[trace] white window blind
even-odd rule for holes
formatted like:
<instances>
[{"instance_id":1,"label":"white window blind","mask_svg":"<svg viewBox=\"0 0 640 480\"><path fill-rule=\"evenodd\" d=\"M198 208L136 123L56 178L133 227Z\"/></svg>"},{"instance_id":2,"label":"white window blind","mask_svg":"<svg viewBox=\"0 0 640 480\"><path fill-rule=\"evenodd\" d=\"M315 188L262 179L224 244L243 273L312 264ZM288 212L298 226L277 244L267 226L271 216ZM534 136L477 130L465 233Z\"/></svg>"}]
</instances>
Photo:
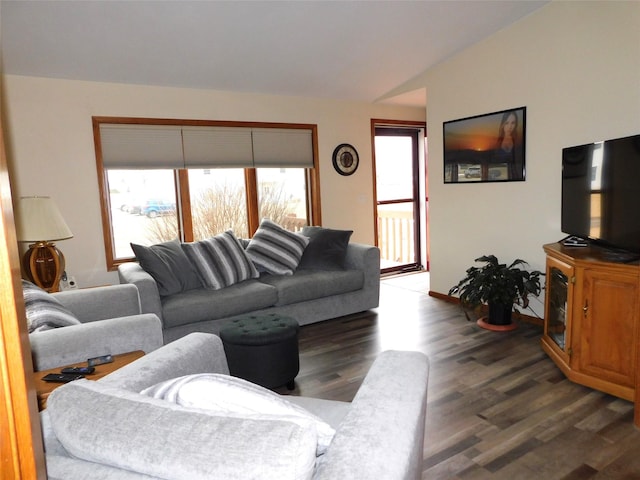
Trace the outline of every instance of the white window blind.
<instances>
[{"instance_id":1,"label":"white window blind","mask_svg":"<svg viewBox=\"0 0 640 480\"><path fill-rule=\"evenodd\" d=\"M184 162L186 168L213 168L217 167L240 168L253 167L253 150L250 128L234 127L186 127L182 127Z\"/></svg>"},{"instance_id":2,"label":"white window blind","mask_svg":"<svg viewBox=\"0 0 640 480\"><path fill-rule=\"evenodd\" d=\"M285 168L290 167L313 168L313 137L311 129L299 128L265 128L210 126L115 124L102 123L100 127L103 166L107 169L167 169L190 168L261 168L268 167Z\"/></svg>"},{"instance_id":3,"label":"white window blind","mask_svg":"<svg viewBox=\"0 0 640 480\"><path fill-rule=\"evenodd\" d=\"M113 169L135 168L140 169L168 169L183 168L183 160L181 126L120 124L100 124L100 134L102 150L102 157L104 168Z\"/></svg>"},{"instance_id":4,"label":"white window blind","mask_svg":"<svg viewBox=\"0 0 640 480\"><path fill-rule=\"evenodd\" d=\"M312 131L307 129L253 128L253 137L254 167L292 167L313 168L313 154Z\"/></svg>"}]
</instances>

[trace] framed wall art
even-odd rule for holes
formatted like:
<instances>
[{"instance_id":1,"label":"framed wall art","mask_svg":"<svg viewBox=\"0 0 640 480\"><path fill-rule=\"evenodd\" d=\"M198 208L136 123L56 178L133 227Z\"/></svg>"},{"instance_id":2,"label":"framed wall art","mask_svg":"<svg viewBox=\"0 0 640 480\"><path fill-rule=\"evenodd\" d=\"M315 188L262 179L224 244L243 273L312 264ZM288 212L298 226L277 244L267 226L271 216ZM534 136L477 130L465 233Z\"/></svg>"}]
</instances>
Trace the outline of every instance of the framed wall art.
<instances>
[{"instance_id":1,"label":"framed wall art","mask_svg":"<svg viewBox=\"0 0 640 480\"><path fill-rule=\"evenodd\" d=\"M512 109L445 122L443 124L444 156L444 183L451 183L525 181L526 106Z\"/></svg>"}]
</instances>

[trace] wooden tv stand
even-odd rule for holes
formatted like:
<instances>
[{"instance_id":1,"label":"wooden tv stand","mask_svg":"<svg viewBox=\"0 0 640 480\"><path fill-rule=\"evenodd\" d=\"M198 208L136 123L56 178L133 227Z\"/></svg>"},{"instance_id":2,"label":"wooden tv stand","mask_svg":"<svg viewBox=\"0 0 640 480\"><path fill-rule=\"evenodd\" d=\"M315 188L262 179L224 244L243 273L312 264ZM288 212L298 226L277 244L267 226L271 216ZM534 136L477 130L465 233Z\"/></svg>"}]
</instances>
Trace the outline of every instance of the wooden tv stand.
<instances>
[{"instance_id":1,"label":"wooden tv stand","mask_svg":"<svg viewBox=\"0 0 640 480\"><path fill-rule=\"evenodd\" d=\"M640 428L640 368L637 363L640 358L640 266L637 261L633 263L620 263L613 252L597 246L581 247L566 247L559 243L554 243L543 246L546 256L546 283L544 329L541 341L542 348L571 381L635 402L634 424Z\"/></svg>"}]
</instances>

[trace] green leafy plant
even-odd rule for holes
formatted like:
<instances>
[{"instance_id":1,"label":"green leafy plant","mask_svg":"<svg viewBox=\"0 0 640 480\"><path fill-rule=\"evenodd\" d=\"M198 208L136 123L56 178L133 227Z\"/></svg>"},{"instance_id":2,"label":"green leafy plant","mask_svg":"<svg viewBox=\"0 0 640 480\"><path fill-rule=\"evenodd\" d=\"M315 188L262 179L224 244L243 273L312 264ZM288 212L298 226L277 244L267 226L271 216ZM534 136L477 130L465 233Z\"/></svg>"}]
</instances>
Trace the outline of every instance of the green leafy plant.
<instances>
[{"instance_id":1,"label":"green leafy plant","mask_svg":"<svg viewBox=\"0 0 640 480\"><path fill-rule=\"evenodd\" d=\"M509 265L500 263L495 255L485 255L475 259L476 262L484 262L483 266L479 267L473 266L467 269L465 277L449 290L449 295L458 295L462 306L466 308L476 308L483 304L504 306L511 309L516 305L528 308L530 296L538 296L541 292L540 276L545 274L537 270L529 271L523 269L528 263L521 259L517 259Z\"/></svg>"}]
</instances>

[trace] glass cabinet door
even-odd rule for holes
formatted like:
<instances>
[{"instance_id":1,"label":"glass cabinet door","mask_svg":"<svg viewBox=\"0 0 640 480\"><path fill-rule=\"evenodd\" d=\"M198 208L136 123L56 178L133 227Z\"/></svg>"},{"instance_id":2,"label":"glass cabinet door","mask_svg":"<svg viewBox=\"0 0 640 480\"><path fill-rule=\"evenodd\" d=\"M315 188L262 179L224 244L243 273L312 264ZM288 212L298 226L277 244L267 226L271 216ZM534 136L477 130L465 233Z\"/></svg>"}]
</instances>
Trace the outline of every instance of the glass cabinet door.
<instances>
[{"instance_id":1,"label":"glass cabinet door","mask_svg":"<svg viewBox=\"0 0 640 480\"><path fill-rule=\"evenodd\" d=\"M566 330L567 332L568 287L569 277L555 266L550 266L548 273L548 282L547 286L548 304L547 318L545 324L547 336L564 352L567 338Z\"/></svg>"}]
</instances>

